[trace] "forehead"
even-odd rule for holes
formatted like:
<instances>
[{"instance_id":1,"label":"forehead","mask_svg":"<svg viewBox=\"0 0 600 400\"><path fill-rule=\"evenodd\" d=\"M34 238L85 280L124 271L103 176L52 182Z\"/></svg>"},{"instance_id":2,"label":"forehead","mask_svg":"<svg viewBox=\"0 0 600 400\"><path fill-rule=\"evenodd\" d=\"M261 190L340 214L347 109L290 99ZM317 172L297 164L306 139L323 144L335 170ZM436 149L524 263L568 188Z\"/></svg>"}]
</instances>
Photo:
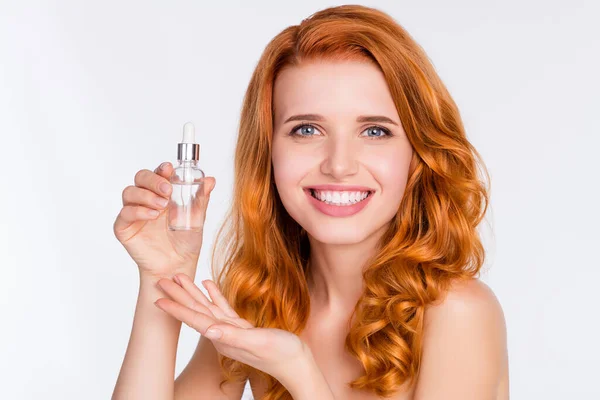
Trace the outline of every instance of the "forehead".
<instances>
[{"instance_id":1,"label":"forehead","mask_svg":"<svg viewBox=\"0 0 600 400\"><path fill-rule=\"evenodd\" d=\"M317 113L322 114L327 118L341 118L364 114L383 114L397 118L397 112L390 92L383 74L377 66L369 62L359 61L310 61L299 66L287 67L280 72L275 81L273 93L273 99L275 118L275 123L281 123L282 119L294 114L305 113Z\"/></svg>"}]
</instances>

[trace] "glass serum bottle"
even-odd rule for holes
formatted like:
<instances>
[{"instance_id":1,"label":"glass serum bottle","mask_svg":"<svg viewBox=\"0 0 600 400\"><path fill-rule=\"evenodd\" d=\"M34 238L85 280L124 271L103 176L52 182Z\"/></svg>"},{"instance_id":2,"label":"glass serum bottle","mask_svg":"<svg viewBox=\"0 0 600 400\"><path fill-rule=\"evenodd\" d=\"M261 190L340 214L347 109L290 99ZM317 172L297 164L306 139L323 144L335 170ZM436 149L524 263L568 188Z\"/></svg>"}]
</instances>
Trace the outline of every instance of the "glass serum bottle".
<instances>
[{"instance_id":1,"label":"glass serum bottle","mask_svg":"<svg viewBox=\"0 0 600 400\"><path fill-rule=\"evenodd\" d=\"M172 192L167 209L168 230L202 231L205 219L206 199L204 195L204 182L205 174L198 166L200 145L195 142L195 133L194 126L191 122L187 122L183 128L183 139L181 143L178 143L177 152L178 165L175 167L170 179L172 186Z\"/></svg>"}]
</instances>

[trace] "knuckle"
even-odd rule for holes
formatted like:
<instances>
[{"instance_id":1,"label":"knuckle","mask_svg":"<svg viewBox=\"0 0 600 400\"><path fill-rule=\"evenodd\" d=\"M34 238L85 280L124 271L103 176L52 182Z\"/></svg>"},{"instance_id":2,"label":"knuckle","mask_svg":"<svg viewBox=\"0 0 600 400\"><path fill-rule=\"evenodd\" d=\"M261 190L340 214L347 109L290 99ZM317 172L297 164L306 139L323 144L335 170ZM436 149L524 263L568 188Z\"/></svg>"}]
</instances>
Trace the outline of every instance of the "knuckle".
<instances>
[{"instance_id":1,"label":"knuckle","mask_svg":"<svg viewBox=\"0 0 600 400\"><path fill-rule=\"evenodd\" d=\"M195 311L201 312L202 311L206 308L196 300L192 300L190 304L190 308Z\"/></svg>"},{"instance_id":2,"label":"knuckle","mask_svg":"<svg viewBox=\"0 0 600 400\"><path fill-rule=\"evenodd\" d=\"M122 207L118 215L119 218L124 218L124 220L127 216L128 210L128 206L123 206L125 207Z\"/></svg>"},{"instance_id":3,"label":"knuckle","mask_svg":"<svg viewBox=\"0 0 600 400\"><path fill-rule=\"evenodd\" d=\"M140 170L135 174L134 181L136 184L137 185L145 178L150 171L146 169L141 169L143 170Z\"/></svg>"},{"instance_id":4,"label":"knuckle","mask_svg":"<svg viewBox=\"0 0 600 400\"><path fill-rule=\"evenodd\" d=\"M189 326L193 329L199 332L201 332L202 322L202 315L199 313L194 313L194 315L188 325Z\"/></svg>"},{"instance_id":5,"label":"knuckle","mask_svg":"<svg viewBox=\"0 0 600 400\"><path fill-rule=\"evenodd\" d=\"M140 206L136 206L135 209L135 214L137 219L146 219L148 210L146 207Z\"/></svg>"},{"instance_id":6,"label":"knuckle","mask_svg":"<svg viewBox=\"0 0 600 400\"><path fill-rule=\"evenodd\" d=\"M131 199L131 195L133 191L135 188L135 186L131 185L128 186L123 189L122 194L122 199L124 203L130 199Z\"/></svg>"},{"instance_id":7,"label":"knuckle","mask_svg":"<svg viewBox=\"0 0 600 400\"><path fill-rule=\"evenodd\" d=\"M117 221L122 222L131 222L133 219L131 206L124 206L120 211L115 221L114 228L116 231L118 225Z\"/></svg>"},{"instance_id":8,"label":"knuckle","mask_svg":"<svg viewBox=\"0 0 600 400\"><path fill-rule=\"evenodd\" d=\"M208 305L207 308L214 318L221 319L225 317L224 313L220 310L220 308L211 303L211 304Z\"/></svg>"},{"instance_id":9,"label":"knuckle","mask_svg":"<svg viewBox=\"0 0 600 400\"><path fill-rule=\"evenodd\" d=\"M125 206L123 210L123 215L126 220L131 221L137 219L137 207L133 206Z\"/></svg>"}]
</instances>

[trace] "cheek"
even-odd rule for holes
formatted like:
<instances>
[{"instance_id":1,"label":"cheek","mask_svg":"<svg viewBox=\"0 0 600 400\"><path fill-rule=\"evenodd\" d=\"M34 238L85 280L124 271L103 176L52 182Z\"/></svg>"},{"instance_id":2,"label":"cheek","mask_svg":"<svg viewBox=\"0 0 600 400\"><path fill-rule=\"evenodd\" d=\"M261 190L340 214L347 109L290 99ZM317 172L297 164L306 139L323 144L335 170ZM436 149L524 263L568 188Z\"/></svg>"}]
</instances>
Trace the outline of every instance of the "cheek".
<instances>
[{"instance_id":1,"label":"cheek","mask_svg":"<svg viewBox=\"0 0 600 400\"><path fill-rule=\"evenodd\" d=\"M406 186L411 158L413 152L411 147L404 146L392 148L382 149L382 152L374 152L365 160L365 165L369 170L371 175L374 177L381 189L381 196L387 201L395 205L399 205Z\"/></svg>"},{"instance_id":2,"label":"cheek","mask_svg":"<svg viewBox=\"0 0 600 400\"><path fill-rule=\"evenodd\" d=\"M305 153L285 146L273 144L272 162L274 178L278 190L282 199L290 192L297 191L304 177L308 175L315 162L314 157L310 157L310 153Z\"/></svg>"}]
</instances>

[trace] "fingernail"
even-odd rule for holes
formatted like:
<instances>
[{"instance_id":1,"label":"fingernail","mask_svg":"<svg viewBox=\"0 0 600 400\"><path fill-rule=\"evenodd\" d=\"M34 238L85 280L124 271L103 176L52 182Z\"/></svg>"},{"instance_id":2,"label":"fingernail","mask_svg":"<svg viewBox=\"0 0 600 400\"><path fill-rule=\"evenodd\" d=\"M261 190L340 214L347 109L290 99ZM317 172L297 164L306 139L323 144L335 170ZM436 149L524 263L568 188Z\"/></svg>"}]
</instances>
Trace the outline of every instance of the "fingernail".
<instances>
[{"instance_id":1,"label":"fingernail","mask_svg":"<svg viewBox=\"0 0 600 400\"><path fill-rule=\"evenodd\" d=\"M162 162L164 163L160 164L159 169L163 170L167 168L165 167L167 167L169 163L167 162Z\"/></svg>"},{"instance_id":2,"label":"fingernail","mask_svg":"<svg viewBox=\"0 0 600 400\"><path fill-rule=\"evenodd\" d=\"M164 194L168 194L170 186L168 183L164 182L160 184L160 189Z\"/></svg>"},{"instance_id":3,"label":"fingernail","mask_svg":"<svg viewBox=\"0 0 600 400\"><path fill-rule=\"evenodd\" d=\"M173 278L175 282L181 286L181 282L178 276L176 274Z\"/></svg>"},{"instance_id":4,"label":"fingernail","mask_svg":"<svg viewBox=\"0 0 600 400\"><path fill-rule=\"evenodd\" d=\"M221 337L222 336L222 332L221 331L217 329L211 328L212 329L208 329L205 335L207 337L211 339L217 339Z\"/></svg>"},{"instance_id":5,"label":"fingernail","mask_svg":"<svg viewBox=\"0 0 600 400\"><path fill-rule=\"evenodd\" d=\"M157 205L161 207L165 207L168 203L169 200L164 198L159 198L155 199Z\"/></svg>"}]
</instances>

